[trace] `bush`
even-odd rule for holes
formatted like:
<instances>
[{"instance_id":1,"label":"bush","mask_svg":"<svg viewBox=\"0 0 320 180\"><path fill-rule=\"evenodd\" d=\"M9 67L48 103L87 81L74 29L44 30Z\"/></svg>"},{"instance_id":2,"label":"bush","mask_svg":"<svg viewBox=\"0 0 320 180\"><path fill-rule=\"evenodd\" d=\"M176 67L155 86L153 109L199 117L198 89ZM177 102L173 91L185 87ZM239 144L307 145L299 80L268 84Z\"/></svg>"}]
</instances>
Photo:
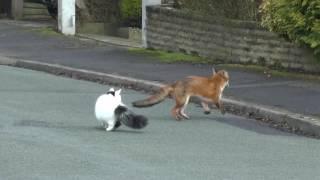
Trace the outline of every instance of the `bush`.
<instances>
[{"instance_id":1,"label":"bush","mask_svg":"<svg viewBox=\"0 0 320 180\"><path fill-rule=\"evenodd\" d=\"M85 0L85 3L88 9L88 10L93 22L114 22L119 20L119 13L118 0Z\"/></svg>"},{"instance_id":2,"label":"bush","mask_svg":"<svg viewBox=\"0 0 320 180\"><path fill-rule=\"evenodd\" d=\"M133 27L141 27L142 9L142 0L121 0L120 3L120 9L121 19L123 23L123 25Z\"/></svg>"},{"instance_id":3,"label":"bush","mask_svg":"<svg viewBox=\"0 0 320 180\"><path fill-rule=\"evenodd\" d=\"M262 18L262 25L272 31L276 32L293 41L310 46L314 50L315 56L316 54L318 60L320 60L320 0L264 0L261 6Z\"/></svg>"}]
</instances>

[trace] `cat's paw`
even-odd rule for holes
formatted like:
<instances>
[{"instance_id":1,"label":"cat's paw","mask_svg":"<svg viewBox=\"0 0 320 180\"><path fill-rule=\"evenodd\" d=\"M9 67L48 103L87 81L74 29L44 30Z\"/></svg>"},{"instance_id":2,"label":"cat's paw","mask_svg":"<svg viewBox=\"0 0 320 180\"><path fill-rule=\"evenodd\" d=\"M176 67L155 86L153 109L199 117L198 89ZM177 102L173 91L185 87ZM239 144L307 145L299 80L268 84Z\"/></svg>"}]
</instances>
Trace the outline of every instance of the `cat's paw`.
<instances>
[{"instance_id":1,"label":"cat's paw","mask_svg":"<svg viewBox=\"0 0 320 180\"><path fill-rule=\"evenodd\" d=\"M108 124L107 124L103 122L102 125L103 128L107 129L108 128Z\"/></svg>"},{"instance_id":2,"label":"cat's paw","mask_svg":"<svg viewBox=\"0 0 320 180\"><path fill-rule=\"evenodd\" d=\"M112 126L110 126L107 128L106 129L107 132L115 130L114 129L114 127Z\"/></svg>"}]
</instances>

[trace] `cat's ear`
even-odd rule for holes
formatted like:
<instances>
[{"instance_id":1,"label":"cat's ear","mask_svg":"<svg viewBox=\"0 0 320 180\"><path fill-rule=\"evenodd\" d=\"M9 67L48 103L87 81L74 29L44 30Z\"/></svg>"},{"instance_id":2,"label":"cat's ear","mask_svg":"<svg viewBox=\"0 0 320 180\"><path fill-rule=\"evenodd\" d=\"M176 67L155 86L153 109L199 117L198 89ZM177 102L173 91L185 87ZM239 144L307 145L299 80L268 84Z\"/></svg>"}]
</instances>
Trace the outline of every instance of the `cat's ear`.
<instances>
[{"instance_id":1,"label":"cat's ear","mask_svg":"<svg viewBox=\"0 0 320 180\"><path fill-rule=\"evenodd\" d=\"M115 93L116 95L120 95L121 91L121 89L117 90Z\"/></svg>"}]
</instances>

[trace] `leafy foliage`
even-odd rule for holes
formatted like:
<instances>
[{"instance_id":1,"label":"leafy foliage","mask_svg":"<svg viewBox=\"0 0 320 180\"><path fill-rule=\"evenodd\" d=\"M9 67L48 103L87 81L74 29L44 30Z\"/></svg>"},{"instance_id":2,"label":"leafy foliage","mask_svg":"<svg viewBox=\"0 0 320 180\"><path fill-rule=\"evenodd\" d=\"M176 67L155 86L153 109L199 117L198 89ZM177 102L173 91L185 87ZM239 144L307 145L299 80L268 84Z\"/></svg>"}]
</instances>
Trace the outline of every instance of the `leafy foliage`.
<instances>
[{"instance_id":1,"label":"leafy foliage","mask_svg":"<svg viewBox=\"0 0 320 180\"><path fill-rule=\"evenodd\" d=\"M90 21L97 22L109 22L123 25L133 27L141 27L141 18L142 4L142 0L84 0L85 3L87 7L91 18Z\"/></svg>"},{"instance_id":2,"label":"leafy foliage","mask_svg":"<svg viewBox=\"0 0 320 180\"><path fill-rule=\"evenodd\" d=\"M85 0L85 3L91 16L93 22L109 22L118 21L120 14L119 16L119 11L118 0Z\"/></svg>"},{"instance_id":3,"label":"leafy foliage","mask_svg":"<svg viewBox=\"0 0 320 180\"><path fill-rule=\"evenodd\" d=\"M141 27L142 6L142 0L121 0L120 3L121 20L122 20L125 25L132 27Z\"/></svg>"},{"instance_id":4,"label":"leafy foliage","mask_svg":"<svg viewBox=\"0 0 320 180\"><path fill-rule=\"evenodd\" d=\"M320 0L264 0L261 6L262 18L262 25L266 27L270 30L279 33L284 36L295 42L306 44L313 49L316 56L320 60Z\"/></svg>"}]
</instances>

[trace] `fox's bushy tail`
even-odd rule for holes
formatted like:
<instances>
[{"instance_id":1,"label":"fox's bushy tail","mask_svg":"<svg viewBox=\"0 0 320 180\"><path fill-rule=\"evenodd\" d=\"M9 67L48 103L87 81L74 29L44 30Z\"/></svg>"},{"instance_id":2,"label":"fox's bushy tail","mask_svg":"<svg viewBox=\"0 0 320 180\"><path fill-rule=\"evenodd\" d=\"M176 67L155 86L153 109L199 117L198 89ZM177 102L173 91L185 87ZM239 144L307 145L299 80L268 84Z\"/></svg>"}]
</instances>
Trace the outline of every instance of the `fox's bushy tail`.
<instances>
[{"instance_id":1,"label":"fox's bushy tail","mask_svg":"<svg viewBox=\"0 0 320 180\"><path fill-rule=\"evenodd\" d=\"M136 129L141 129L148 125L148 120L145 116L139 115L137 115L128 109L127 107L123 106L118 106L115 110L115 112L116 120L121 123L131 128Z\"/></svg>"},{"instance_id":2,"label":"fox's bushy tail","mask_svg":"<svg viewBox=\"0 0 320 180\"><path fill-rule=\"evenodd\" d=\"M135 107L149 107L157 104L163 101L173 90L172 86L165 86L167 87L163 87L157 94L153 95L146 99L133 102L132 105Z\"/></svg>"}]
</instances>

